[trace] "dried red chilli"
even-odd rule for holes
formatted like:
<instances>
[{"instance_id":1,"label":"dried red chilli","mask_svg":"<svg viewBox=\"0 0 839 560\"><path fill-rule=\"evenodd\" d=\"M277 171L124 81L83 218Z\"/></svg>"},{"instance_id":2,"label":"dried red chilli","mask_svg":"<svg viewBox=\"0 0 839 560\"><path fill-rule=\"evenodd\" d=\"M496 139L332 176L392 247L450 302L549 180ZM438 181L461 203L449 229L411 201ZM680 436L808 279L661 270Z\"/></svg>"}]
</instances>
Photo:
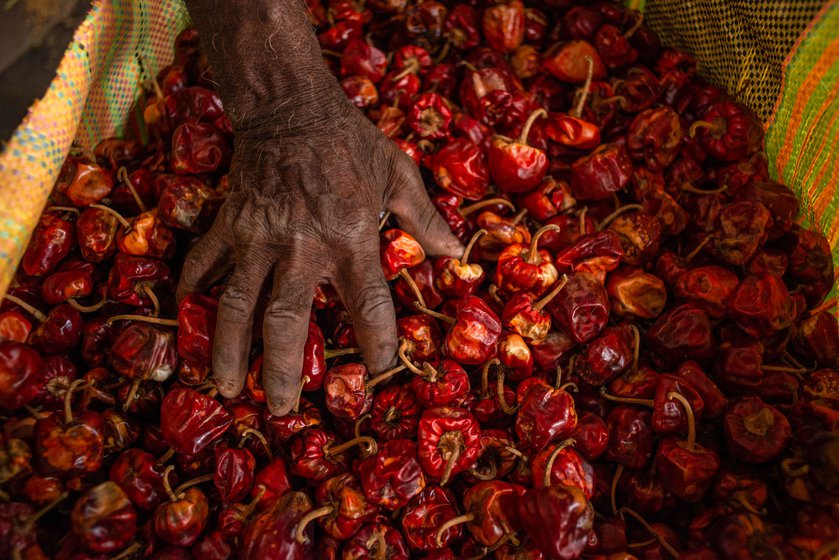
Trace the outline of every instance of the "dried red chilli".
<instances>
[{"instance_id":1,"label":"dried red chilli","mask_svg":"<svg viewBox=\"0 0 839 560\"><path fill-rule=\"evenodd\" d=\"M300 390L308 393L286 417L273 417L265 406L259 336L252 350L245 392L234 399L217 399L211 376L215 313L223 285L173 301L180 264L171 260L208 228L226 194L232 132L192 29L177 38L175 63L159 72L160 88L145 107L150 144L107 138L91 154L69 157L0 314L0 555L13 558L113 556L256 558L274 554L291 557L406 558L421 551L430 558L638 555L695 558L770 556L828 558L837 524L824 510L835 498L835 427L839 402L839 330L828 295L836 282L827 237L797 224L799 204L789 188L769 179L758 118L719 89L699 81L693 58L662 45L640 16L608 2L582 6L525 6L518 1L409 3L312 1L308 8L346 95L421 168L437 209L469 250L458 258L428 258L415 240L381 217L383 272L394 282L403 365L372 378L358 358L353 328L333 288L319 287L308 328ZM44 537L69 529L71 534L52 544ZM72 509L69 525L57 520Z\"/></svg>"}]
</instances>

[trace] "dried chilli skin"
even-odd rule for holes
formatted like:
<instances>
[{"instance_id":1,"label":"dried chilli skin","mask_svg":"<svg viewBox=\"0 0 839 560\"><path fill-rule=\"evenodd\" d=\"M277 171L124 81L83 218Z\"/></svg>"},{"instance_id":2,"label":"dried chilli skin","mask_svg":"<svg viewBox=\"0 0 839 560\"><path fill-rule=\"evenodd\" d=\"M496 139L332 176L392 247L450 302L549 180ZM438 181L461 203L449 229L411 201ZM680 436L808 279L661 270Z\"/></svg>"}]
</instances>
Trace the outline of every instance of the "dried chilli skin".
<instances>
[{"instance_id":1,"label":"dried chilli skin","mask_svg":"<svg viewBox=\"0 0 839 560\"><path fill-rule=\"evenodd\" d=\"M196 25L175 37L170 66L152 67L136 109L148 141L114 137L67 157L0 309L0 559L365 559L784 558L822 560L836 556L839 455L839 329L835 296L836 272L830 234L810 225L800 193L804 172L787 183L771 174L762 121L732 94L702 79L708 62L663 44L644 16L614 1L430 0L254 0L251 4L186 0Z\"/></svg>"}]
</instances>

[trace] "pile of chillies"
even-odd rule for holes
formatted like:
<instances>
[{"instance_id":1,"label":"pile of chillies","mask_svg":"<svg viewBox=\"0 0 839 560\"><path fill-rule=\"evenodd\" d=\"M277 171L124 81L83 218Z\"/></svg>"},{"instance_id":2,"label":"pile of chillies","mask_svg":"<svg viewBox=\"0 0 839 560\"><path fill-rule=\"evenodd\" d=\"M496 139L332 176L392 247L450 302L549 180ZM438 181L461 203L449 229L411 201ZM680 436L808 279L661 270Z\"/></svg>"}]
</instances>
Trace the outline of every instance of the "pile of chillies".
<instances>
[{"instance_id":1,"label":"pile of chillies","mask_svg":"<svg viewBox=\"0 0 839 560\"><path fill-rule=\"evenodd\" d=\"M768 178L761 121L730 95L698 78L692 57L661 45L640 14L607 2L497 0L481 2L311 0L311 12L326 59L351 101L420 165L434 204L467 248L460 258L427 259L417 241L382 218L381 266L392 283L398 313L400 367L373 377L358 357L352 324L333 288L321 286L313 303L299 402L286 417L270 415L261 383L261 339L254 342L245 391L236 399L221 399L212 383L211 350L221 286L174 302L179 266L191 243L209 227L224 197L233 136L192 29L178 35L174 63L162 71L143 109L150 142L104 139L92 153L69 156L0 312L0 557L12 559L401 559L830 559L839 554L839 347L831 251L824 234L799 224L799 203L789 188Z\"/></svg>"}]
</instances>

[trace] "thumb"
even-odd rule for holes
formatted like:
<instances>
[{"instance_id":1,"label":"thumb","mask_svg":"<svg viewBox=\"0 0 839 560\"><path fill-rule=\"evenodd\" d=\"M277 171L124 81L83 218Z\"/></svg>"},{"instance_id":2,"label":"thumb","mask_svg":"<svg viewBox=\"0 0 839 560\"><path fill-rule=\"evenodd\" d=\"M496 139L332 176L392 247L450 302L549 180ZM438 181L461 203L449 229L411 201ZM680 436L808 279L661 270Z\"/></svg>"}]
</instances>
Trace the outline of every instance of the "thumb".
<instances>
[{"instance_id":1,"label":"thumb","mask_svg":"<svg viewBox=\"0 0 839 560\"><path fill-rule=\"evenodd\" d=\"M431 202L424 185L418 168L408 156L399 153L396 159L390 187L391 194L386 207L397 219L401 228L414 237L428 254L435 256L447 255L460 258L464 250L462 243L453 235L448 225Z\"/></svg>"}]
</instances>

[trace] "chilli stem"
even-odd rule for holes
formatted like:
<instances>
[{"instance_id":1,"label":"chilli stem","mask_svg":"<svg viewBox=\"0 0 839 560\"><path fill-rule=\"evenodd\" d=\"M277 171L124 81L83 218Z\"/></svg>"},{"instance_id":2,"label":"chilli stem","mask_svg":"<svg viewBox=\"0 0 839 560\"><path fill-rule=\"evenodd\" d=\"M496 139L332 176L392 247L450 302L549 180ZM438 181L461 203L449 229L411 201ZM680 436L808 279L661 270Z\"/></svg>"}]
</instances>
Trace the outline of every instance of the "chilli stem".
<instances>
[{"instance_id":1,"label":"chilli stem","mask_svg":"<svg viewBox=\"0 0 839 560\"><path fill-rule=\"evenodd\" d=\"M627 39L631 38L634 34L640 28L644 21L643 13L639 12L636 12L636 20L632 27L629 28L622 36Z\"/></svg>"},{"instance_id":2,"label":"chilli stem","mask_svg":"<svg viewBox=\"0 0 839 560\"><path fill-rule=\"evenodd\" d=\"M528 460L527 456L525 455L515 447L506 444L503 448L510 453L525 462Z\"/></svg>"},{"instance_id":3,"label":"chilli stem","mask_svg":"<svg viewBox=\"0 0 839 560\"><path fill-rule=\"evenodd\" d=\"M819 313L835 308L839 302L835 297L831 299L826 301L820 305L814 308L809 312L809 316L813 316Z\"/></svg>"},{"instance_id":4,"label":"chilli stem","mask_svg":"<svg viewBox=\"0 0 839 560\"><path fill-rule=\"evenodd\" d=\"M504 393L505 386L504 382L505 378L503 370L497 372L496 384L497 396L500 408L506 415L514 415L518 407L509 405L506 400Z\"/></svg>"},{"instance_id":5,"label":"chilli stem","mask_svg":"<svg viewBox=\"0 0 839 560\"><path fill-rule=\"evenodd\" d=\"M713 235L708 234L705 238L693 251L687 255L684 259L686 263L691 261L695 256L701 252L704 247L710 243L713 239Z\"/></svg>"},{"instance_id":6,"label":"chilli stem","mask_svg":"<svg viewBox=\"0 0 839 560\"><path fill-rule=\"evenodd\" d=\"M137 377L132 383L125 401L123 404L122 409L125 413L130 407L132 402L136 397L140 386L143 381Z\"/></svg>"},{"instance_id":7,"label":"chilli stem","mask_svg":"<svg viewBox=\"0 0 839 560\"><path fill-rule=\"evenodd\" d=\"M98 303L88 306L81 304L74 298L67 300L67 303L72 307L78 311L82 313L92 313L97 311L107 304L108 301L107 296L103 296L103 297Z\"/></svg>"},{"instance_id":8,"label":"chilli stem","mask_svg":"<svg viewBox=\"0 0 839 560\"><path fill-rule=\"evenodd\" d=\"M695 440L696 436L695 425L695 417L690 403L686 397L680 393L675 391L667 393L667 398L677 400L682 404L686 411L688 423L688 430L687 449L692 452L695 448Z\"/></svg>"},{"instance_id":9,"label":"chilli stem","mask_svg":"<svg viewBox=\"0 0 839 560\"><path fill-rule=\"evenodd\" d=\"M442 548L443 546L442 538L445 531L455 526L474 521L475 517L471 512L467 514L459 515L444 522L437 531L435 535L435 541L438 547Z\"/></svg>"},{"instance_id":10,"label":"chilli stem","mask_svg":"<svg viewBox=\"0 0 839 560\"><path fill-rule=\"evenodd\" d=\"M433 60L434 64L439 64L445 59L448 54L450 50L451 44L451 37L449 36L440 51Z\"/></svg>"},{"instance_id":11,"label":"chilli stem","mask_svg":"<svg viewBox=\"0 0 839 560\"><path fill-rule=\"evenodd\" d=\"M438 319L448 324L453 325L455 324L456 320L455 318L448 315L443 314L430 309L425 306L420 304L419 302L415 302L414 304L417 309L421 312L425 314Z\"/></svg>"},{"instance_id":12,"label":"chilli stem","mask_svg":"<svg viewBox=\"0 0 839 560\"><path fill-rule=\"evenodd\" d=\"M81 213L77 208L73 207L65 206L50 206L43 211L46 212L53 212L53 211L69 213L73 214L77 216Z\"/></svg>"},{"instance_id":13,"label":"chilli stem","mask_svg":"<svg viewBox=\"0 0 839 560\"><path fill-rule=\"evenodd\" d=\"M593 77L594 62L592 56L585 56L584 58L587 64L587 73L586 78L580 97L577 104L574 108L571 116L575 118L580 118L589 94L591 84Z\"/></svg>"},{"instance_id":14,"label":"chilli stem","mask_svg":"<svg viewBox=\"0 0 839 560\"><path fill-rule=\"evenodd\" d=\"M808 369L787 350L784 350L783 354L783 358L789 363L793 366L798 369L804 370L806 371Z\"/></svg>"},{"instance_id":15,"label":"chilli stem","mask_svg":"<svg viewBox=\"0 0 839 560\"><path fill-rule=\"evenodd\" d=\"M644 207L639 204L628 204L620 207L613 212L608 216L601 221L597 226L597 231L601 231L604 229L613 221L618 217L623 214L630 211L643 211Z\"/></svg>"},{"instance_id":16,"label":"chilli stem","mask_svg":"<svg viewBox=\"0 0 839 560\"><path fill-rule=\"evenodd\" d=\"M624 507L619 509L619 514L627 513L637 521L655 537L663 548L674 558L678 559L680 555L663 537L650 526L646 520L634 511L628 508Z\"/></svg>"},{"instance_id":17,"label":"chilli stem","mask_svg":"<svg viewBox=\"0 0 839 560\"><path fill-rule=\"evenodd\" d=\"M475 478L482 481L487 481L495 479L497 475L498 470L496 462L494 460L490 460L489 465L489 474L483 474L473 467L468 468L468 472Z\"/></svg>"},{"instance_id":18,"label":"chilli stem","mask_svg":"<svg viewBox=\"0 0 839 560\"><path fill-rule=\"evenodd\" d=\"M65 391L64 400L64 408L65 424L69 424L73 421L72 402L72 396L74 391L80 388L86 389L92 385L89 382L83 379L78 379L73 381Z\"/></svg>"},{"instance_id":19,"label":"chilli stem","mask_svg":"<svg viewBox=\"0 0 839 560\"><path fill-rule=\"evenodd\" d=\"M91 204L89 207L99 209L114 216L125 229L130 228L130 224L128 220L119 213L113 209L105 205L99 204Z\"/></svg>"},{"instance_id":20,"label":"chilli stem","mask_svg":"<svg viewBox=\"0 0 839 560\"><path fill-rule=\"evenodd\" d=\"M616 497L616 492L618 483L623 473L624 467L621 463L617 467L612 479L610 487L610 501L613 515L617 515L618 511Z\"/></svg>"},{"instance_id":21,"label":"chilli stem","mask_svg":"<svg viewBox=\"0 0 839 560\"><path fill-rule=\"evenodd\" d=\"M140 549L142 545L139 542L135 542L128 547L112 558L112 560L123 560L132 557L134 553Z\"/></svg>"},{"instance_id":22,"label":"chilli stem","mask_svg":"<svg viewBox=\"0 0 839 560\"><path fill-rule=\"evenodd\" d=\"M417 285L414 280L408 272L406 268L402 268L399 272L399 276L407 283L410 289L413 293L418 303L424 307L426 307L426 304L420 289Z\"/></svg>"},{"instance_id":23,"label":"chilli stem","mask_svg":"<svg viewBox=\"0 0 839 560\"><path fill-rule=\"evenodd\" d=\"M332 514L335 510L333 506L323 506L308 512L299 522L295 531L295 538L298 543L304 544L309 541L304 532L309 523L318 519Z\"/></svg>"},{"instance_id":24,"label":"chilli stem","mask_svg":"<svg viewBox=\"0 0 839 560\"><path fill-rule=\"evenodd\" d=\"M617 102L621 104L622 106L626 104L627 100L626 97L620 95L616 95L610 97L597 99L596 102L599 105L608 105Z\"/></svg>"},{"instance_id":25,"label":"chilli stem","mask_svg":"<svg viewBox=\"0 0 839 560\"><path fill-rule=\"evenodd\" d=\"M170 501L174 502L178 500L178 498L171 486L168 477L169 473L175 469L175 465L168 465L164 470L162 474L162 481L164 489L170 500Z\"/></svg>"},{"instance_id":26,"label":"chilli stem","mask_svg":"<svg viewBox=\"0 0 839 560\"><path fill-rule=\"evenodd\" d=\"M728 190L728 186L727 185L714 189L710 190L706 190L700 189L692 185L683 185L681 188L683 191L699 195L713 195L722 193Z\"/></svg>"},{"instance_id":27,"label":"chilli stem","mask_svg":"<svg viewBox=\"0 0 839 560\"><path fill-rule=\"evenodd\" d=\"M476 231L471 238L468 243L461 257L460 261L462 265L467 265L469 257L472 250L478 239L484 235L487 234L487 230L482 228Z\"/></svg>"},{"instance_id":28,"label":"chilli stem","mask_svg":"<svg viewBox=\"0 0 839 560\"><path fill-rule=\"evenodd\" d=\"M640 548L648 546L659 541L654 537L644 541L637 542L631 543L627 543L627 548Z\"/></svg>"},{"instance_id":29,"label":"chilli stem","mask_svg":"<svg viewBox=\"0 0 839 560\"><path fill-rule=\"evenodd\" d=\"M364 421L372 417L371 413L366 413L357 419L354 425L353 433L355 438L361 437L361 427Z\"/></svg>"},{"instance_id":30,"label":"chilli stem","mask_svg":"<svg viewBox=\"0 0 839 560\"><path fill-rule=\"evenodd\" d=\"M411 58L407 63L404 69L400 73L393 77L392 81L397 82L403 78L410 74L415 74L420 68L420 66L416 59Z\"/></svg>"},{"instance_id":31,"label":"chilli stem","mask_svg":"<svg viewBox=\"0 0 839 560\"><path fill-rule=\"evenodd\" d=\"M237 447L242 448L248 437L251 436L255 437L261 444L265 450L269 460L273 460L273 453L269 443L265 437L260 431L253 428L246 428L243 432Z\"/></svg>"},{"instance_id":32,"label":"chilli stem","mask_svg":"<svg viewBox=\"0 0 839 560\"><path fill-rule=\"evenodd\" d=\"M182 496L183 492L189 488L197 485L212 481L214 480L214 474L206 474L201 476L194 478L183 483L176 488L174 492L177 496Z\"/></svg>"},{"instance_id":33,"label":"chilli stem","mask_svg":"<svg viewBox=\"0 0 839 560\"><path fill-rule=\"evenodd\" d=\"M515 211L515 205L510 201L503 198L492 198L490 199L484 200L465 207L460 208L459 212L462 216L466 216L474 212L490 206L498 205L499 204L508 207L511 211Z\"/></svg>"},{"instance_id":34,"label":"chilli stem","mask_svg":"<svg viewBox=\"0 0 839 560\"><path fill-rule=\"evenodd\" d=\"M796 368L783 366L767 365L762 365L761 368L763 371L778 372L790 373L799 376L810 371L806 368Z\"/></svg>"},{"instance_id":35,"label":"chilli stem","mask_svg":"<svg viewBox=\"0 0 839 560\"><path fill-rule=\"evenodd\" d=\"M567 438L558 444L551 454L547 462L545 473L543 479L543 486L548 488L551 484L551 478L553 465L560 452L567 447L576 443L576 441L572 438Z\"/></svg>"},{"instance_id":36,"label":"chilli stem","mask_svg":"<svg viewBox=\"0 0 839 560\"><path fill-rule=\"evenodd\" d=\"M528 249L527 257L526 261L530 264L537 265L541 263L541 257L538 250L538 243L543 235L548 232L557 232L561 231L560 225L550 224L542 227L536 231L532 237L530 245Z\"/></svg>"},{"instance_id":37,"label":"chilli stem","mask_svg":"<svg viewBox=\"0 0 839 560\"><path fill-rule=\"evenodd\" d=\"M33 316L37 320L42 323L47 320L47 316L42 312L20 298L11 294L6 294L3 299L11 302L20 307Z\"/></svg>"},{"instance_id":38,"label":"chilli stem","mask_svg":"<svg viewBox=\"0 0 839 560\"><path fill-rule=\"evenodd\" d=\"M119 168L117 174L117 178L124 183L131 194L134 200L141 212L145 212L147 208L137 192L129 177L128 170L124 166Z\"/></svg>"},{"instance_id":39,"label":"chilli stem","mask_svg":"<svg viewBox=\"0 0 839 560\"><path fill-rule=\"evenodd\" d=\"M159 318L160 310L160 304L158 298L154 292L150 283L146 282L142 282L137 286L143 294L145 294L152 303L153 307L153 313L152 317Z\"/></svg>"},{"instance_id":40,"label":"chilli stem","mask_svg":"<svg viewBox=\"0 0 839 560\"><path fill-rule=\"evenodd\" d=\"M698 129L703 128L708 129L714 132L720 132L725 131L719 124L701 120L696 120L698 121L693 122L689 129L689 137L694 138Z\"/></svg>"},{"instance_id":41,"label":"chilli stem","mask_svg":"<svg viewBox=\"0 0 839 560\"><path fill-rule=\"evenodd\" d=\"M106 323L110 324L116 321L127 320L143 322L165 326L177 327L179 322L175 319L165 319L140 315L126 314L118 314L120 315L115 315L107 319Z\"/></svg>"},{"instance_id":42,"label":"chilli stem","mask_svg":"<svg viewBox=\"0 0 839 560\"><path fill-rule=\"evenodd\" d=\"M408 368L411 372L421 377L425 377L425 372L416 367L410 358L406 355L405 351L408 345L404 340L403 343L399 345L397 353L399 358L403 362L404 366Z\"/></svg>"},{"instance_id":43,"label":"chilli stem","mask_svg":"<svg viewBox=\"0 0 839 560\"><path fill-rule=\"evenodd\" d=\"M633 333L634 342L633 351L633 355L632 372L637 372L638 368L640 353L640 346L641 342L640 333L638 329L635 325L630 324L629 327Z\"/></svg>"},{"instance_id":44,"label":"chilli stem","mask_svg":"<svg viewBox=\"0 0 839 560\"><path fill-rule=\"evenodd\" d=\"M403 363L403 364L390 369L376 376L369 380L366 384L366 389L369 390L377 385L390 379L395 375L400 372L406 369L407 365Z\"/></svg>"},{"instance_id":45,"label":"chilli stem","mask_svg":"<svg viewBox=\"0 0 839 560\"><path fill-rule=\"evenodd\" d=\"M533 310L540 311L558 295L567 283L568 279L567 275L563 275L559 280L554 288L547 294L541 299L533 305Z\"/></svg>"},{"instance_id":46,"label":"chilli stem","mask_svg":"<svg viewBox=\"0 0 839 560\"><path fill-rule=\"evenodd\" d=\"M330 444L324 450L324 454L328 457L338 455L358 445L367 445L369 452L367 455L372 455L377 453L378 449L376 440L369 436L360 436L360 437L349 440L341 444L334 446Z\"/></svg>"},{"instance_id":47,"label":"chilli stem","mask_svg":"<svg viewBox=\"0 0 839 560\"><path fill-rule=\"evenodd\" d=\"M352 355L360 353L360 348L356 347L352 347L348 348L326 349L324 351L324 360L330 359L341 356Z\"/></svg>"},{"instance_id":48,"label":"chilli stem","mask_svg":"<svg viewBox=\"0 0 839 560\"><path fill-rule=\"evenodd\" d=\"M616 402L627 404L631 404L653 408L655 402L651 399L645 399L624 397L620 397L609 394L605 386L600 388L600 393L605 399Z\"/></svg>"},{"instance_id":49,"label":"chilli stem","mask_svg":"<svg viewBox=\"0 0 839 560\"><path fill-rule=\"evenodd\" d=\"M570 387L575 393L579 392L579 388L576 383L572 382L566 382L559 387L559 389L567 392Z\"/></svg>"},{"instance_id":50,"label":"chilli stem","mask_svg":"<svg viewBox=\"0 0 839 560\"><path fill-rule=\"evenodd\" d=\"M380 233L381 231L390 217L391 216L391 212L390 211L386 211L379 223L377 228Z\"/></svg>"},{"instance_id":51,"label":"chilli stem","mask_svg":"<svg viewBox=\"0 0 839 560\"><path fill-rule=\"evenodd\" d=\"M535 121L539 118L546 117L548 112L543 108L539 108L531 113L525 123L521 133L518 140L519 143L527 145L527 139L530 131Z\"/></svg>"},{"instance_id":52,"label":"chilli stem","mask_svg":"<svg viewBox=\"0 0 839 560\"><path fill-rule=\"evenodd\" d=\"M497 365L501 365L499 358L493 358L487 362L486 362L482 368L481 375L481 394L483 397L487 397L489 393L489 374L490 368Z\"/></svg>"},{"instance_id":53,"label":"chilli stem","mask_svg":"<svg viewBox=\"0 0 839 560\"><path fill-rule=\"evenodd\" d=\"M300 403L302 396L304 386L312 379L307 375L303 375L301 379L300 387L297 393L294 406L293 406L292 410L295 414L299 411Z\"/></svg>"},{"instance_id":54,"label":"chilli stem","mask_svg":"<svg viewBox=\"0 0 839 560\"><path fill-rule=\"evenodd\" d=\"M498 286L494 284L490 284L487 291L492 298L498 303L502 305L505 303L498 294Z\"/></svg>"},{"instance_id":55,"label":"chilli stem","mask_svg":"<svg viewBox=\"0 0 839 560\"><path fill-rule=\"evenodd\" d=\"M587 206L580 211L579 216L579 235L581 236L585 234L586 228L586 217L588 210Z\"/></svg>"},{"instance_id":56,"label":"chilli stem","mask_svg":"<svg viewBox=\"0 0 839 560\"><path fill-rule=\"evenodd\" d=\"M440 487L445 486L450 480L453 469L463 450L463 444L461 439L455 439L456 444L453 450L451 450L444 470L440 480Z\"/></svg>"},{"instance_id":57,"label":"chilli stem","mask_svg":"<svg viewBox=\"0 0 839 560\"><path fill-rule=\"evenodd\" d=\"M167 451L158 458L156 462L157 464L161 464L165 463L174 456L175 452L175 450L174 449L170 447Z\"/></svg>"},{"instance_id":58,"label":"chilli stem","mask_svg":"<svg viewBox=\"0 0 839 560\"><path fill-rule=\"evenodd\" d=\"M63 492L49 503L36 512L33 513L27 516L18 533L25 535L29 534L37 521L63 501L70 494L67 492Z\"/></svg>"}]
</instances>

